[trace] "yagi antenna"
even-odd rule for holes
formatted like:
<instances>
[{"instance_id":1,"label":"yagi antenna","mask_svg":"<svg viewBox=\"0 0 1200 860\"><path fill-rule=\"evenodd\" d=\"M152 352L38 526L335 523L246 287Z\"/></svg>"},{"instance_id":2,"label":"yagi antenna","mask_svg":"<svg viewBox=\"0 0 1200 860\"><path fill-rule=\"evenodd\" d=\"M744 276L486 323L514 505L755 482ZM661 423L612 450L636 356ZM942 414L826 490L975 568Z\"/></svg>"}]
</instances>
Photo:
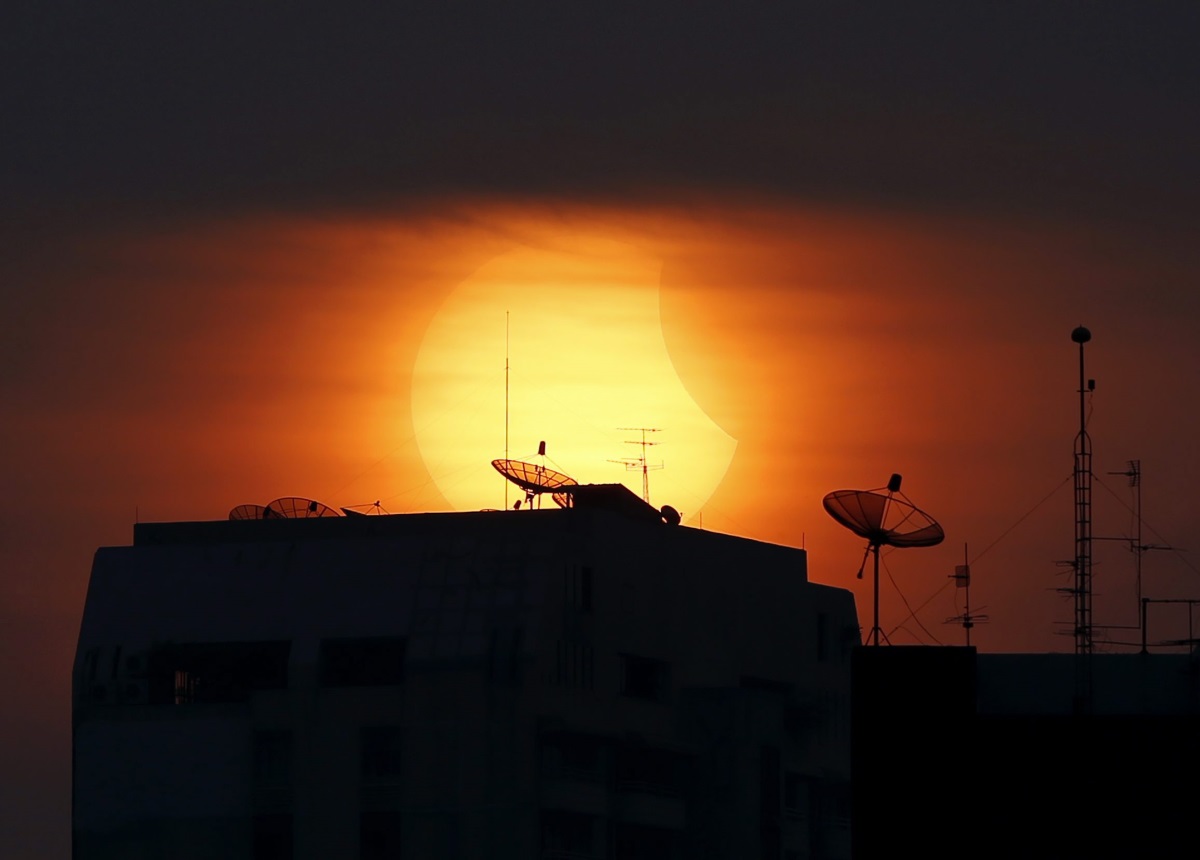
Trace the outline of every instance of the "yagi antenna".
<instances>
[{"instance_id":1,"label":"yagi antenna","mask_svg":"<svg viewBox=\"0 0 1200 860\"><path fill-rule=\"evenodd\" d=\"M641 456L636 458L625 458L610 460L611 462L624 464L627 471L642 471L642 494L643 500L649 505L649 486L648 471L664 469L664 463L649 464L647 458L647 448L661 443L647 440L646 434L661 432L660 428L640 428L625 427L616 429L627 431L641 432L641 440L625 440L626 444L639 445L642 450Z\"/></svg>"},{"instance_id":2,"label":"yagi antenna","mask_svg":"<svg viewBox=\"0 0 1200 860\"><path fill-rule=\"evenodd\" d=\"M955 572L948 577L954 580L956 589L964 589L964 610L962 614L945 619L946 624L959 624L964 628L967 648L971 646L971 631L976 624L989 622L989 616L980 612L984 607L980 607L973 613L970 606L970 593L971 575L967 546L964 542L964 564L955 566Z\"/></svg>"}]
</instances>

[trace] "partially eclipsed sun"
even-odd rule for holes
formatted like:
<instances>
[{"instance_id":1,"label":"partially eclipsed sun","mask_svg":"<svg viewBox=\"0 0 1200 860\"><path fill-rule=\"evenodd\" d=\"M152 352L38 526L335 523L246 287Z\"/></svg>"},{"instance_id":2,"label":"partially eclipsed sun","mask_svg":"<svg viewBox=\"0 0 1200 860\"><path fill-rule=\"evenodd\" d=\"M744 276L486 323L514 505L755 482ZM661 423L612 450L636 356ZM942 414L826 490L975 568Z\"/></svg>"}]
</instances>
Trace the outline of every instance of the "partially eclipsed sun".
<instances>
[{"instance_id":1,"label":"partially eclipsed sun","mask_svg":"<svg viewBox=\"0 0 1200 860\"><path fill-rule=\"evenodd\" d=\"M588 239L549 249L521 248L494 258L461 283L442 305L425 334L413 369L412 410L415 437L427 468L444 498L458 510L501 507L522 496L490 466L491 460L505 456L538 462L538 442L546 441L546 464L584 483L623 483L641 497L644 473L635 461L646 451L651 505L672 504L689 519L698 513L724 477L737 444L695 403L678 377L664 343L659 308L660 262L631 246L604 239ZM620 428L655 428L645 439L656 444L642 449L640 431Z\"/></svg>"}]
</instances>

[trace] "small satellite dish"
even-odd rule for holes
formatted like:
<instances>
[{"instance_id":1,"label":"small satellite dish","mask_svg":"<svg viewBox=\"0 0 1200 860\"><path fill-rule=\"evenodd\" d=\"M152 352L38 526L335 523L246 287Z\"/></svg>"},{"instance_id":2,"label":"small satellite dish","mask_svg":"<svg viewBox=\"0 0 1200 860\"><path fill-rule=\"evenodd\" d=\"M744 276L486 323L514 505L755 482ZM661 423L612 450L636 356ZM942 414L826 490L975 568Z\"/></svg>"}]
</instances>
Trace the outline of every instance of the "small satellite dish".
<instances>
[{"instance_id":1,"label":"small satellite dish","mask_svg":"<svg viewBox=\"0 0 1200 860\"><path fill-rule=\"evenodd\" d=\"M300 519L307 518L336 517L343 515L335 509L311 499L300 497L282 497L269 503L264 514L264 518Z\"/></svg>"},{"instance_id":2,"label":"small satellite dish","mask_svg":"<svg viewBox=\"0 0 1200 860\"><path fill-rule=\"evenodd\" d=\"M886 487L869 490L840 490L827 494L822 501L826 512L840 524L869 542L863 560L864 567L867 554L874 554L874 623L868 638L876 646L882 633L879 625L879 548L884 545L898 547L925 547L937 545L944 539L944 531L938 522L913 504L900 492L901 476L893 473ZM857 576L862 578L862 565Z\"/></svg>"},{"instance_id":3,"label":"small satellite dish","mask_svg":"<svg viewBox=\"0 0 1200 860\"><path fill-rule=\"evenodd\" d=\"M570 507L570 500L567 492L553 492L563 487L577 486L577 482L572 478L560 472L541 465L524 461L504 459L492 460L492 466L508 480L525 490L527 503L532 501L535 496L550 492L555 503L562 507Z\"/></svg>"},{"instance_id":4,"label":"small satellite dish","mask_svg":"<svg viewBox=\"0 0 1200 860\"><path fill-rule=\"evenodd\" d=\"M680 512L670 505L664 505L660 511L662 519L669 525L679 525L682 518Z\"/></svg>"},{"instance_id":5,"label":"small satellite dish","mask_svg":"<svg viewBox=\"0 0 1200 860\"><path fill-rule=\"evenodd\" d=\"M266 507L261 505L253 504L245 504L234 507L229 513L229 520L255 520L264 519L266 515Z\"/></svg>"},{"instance_id":6,"label":"small satellite dish","mask_svg":"<svg viewBox=\"0 0 1200 860\"><path fill-rule=\"evenodd\" d=\"M378 499L373 503L348 506L341 507L342 512L348 516L380 516L390 513L383 508L380 501Z\"/></svg>"}]
</instances>

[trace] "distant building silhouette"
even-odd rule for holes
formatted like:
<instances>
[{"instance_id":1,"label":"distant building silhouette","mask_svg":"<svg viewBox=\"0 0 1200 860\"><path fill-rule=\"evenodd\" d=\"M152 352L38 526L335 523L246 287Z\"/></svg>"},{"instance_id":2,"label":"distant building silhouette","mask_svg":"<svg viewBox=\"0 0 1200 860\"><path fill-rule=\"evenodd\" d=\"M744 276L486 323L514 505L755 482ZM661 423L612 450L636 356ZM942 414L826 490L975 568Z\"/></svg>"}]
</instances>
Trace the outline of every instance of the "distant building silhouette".
<instances>
[{"instance_id":1,"label":"distant building silhouette","mask_svg":"<svg viewBox=\"0 0 1200 860\"><path fill-rule=\"evenodd\" d=\"M1014 857L1065 858L1136 857L1171 858L1194 857L1195 774L1200 771L1200 659L1194 654L978 654L973 647L909 647L859 648L854 655L853 753L854 857L858 860L912 856L933 858ZM1079 697L1081 686L1089 691L1085 702Z\"/></svg>"},{"instance_id":2,"label":"distant building silhouette","mask_svg":"<svg viewBox=\"0 0 1200 860\"><path fill-rule=\"evenodd\" d=\"M617 485L578 489L570 509L137 524L132 546L103 548L96 553L74 664L74 858L560 858L769 858L783 860L850 857L850 659L861 638L851 593L808 582L805 551L669 524L636 495Z\"/></svg>"}]
</instances>

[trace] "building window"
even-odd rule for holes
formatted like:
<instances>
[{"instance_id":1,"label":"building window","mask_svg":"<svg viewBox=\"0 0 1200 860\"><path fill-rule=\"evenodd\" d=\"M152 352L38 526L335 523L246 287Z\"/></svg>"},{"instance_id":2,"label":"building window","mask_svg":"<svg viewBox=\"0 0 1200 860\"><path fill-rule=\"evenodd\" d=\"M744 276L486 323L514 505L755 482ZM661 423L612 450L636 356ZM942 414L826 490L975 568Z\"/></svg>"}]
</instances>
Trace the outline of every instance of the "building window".
<instances>
[{"instance_id":1,"label":"building window","mask_svg":"<svg viewBox=\"0 0 1200 860\"><path fill-rule=\"evenodd\" d=\"M836 829L849 830L851 823L851 800L849 787L844 784L836 784L833 788L833 824Z\"/></svg>"},{"instance_id":2,"label":"building window","mask_svg":"<svg viewBox=\"0 0 1200 860\"><path fill-rule=\"evenodd\" d=\"M205 643L161 645L151 650L147 663L148 699L153 704L176 704L245 702L255 691L287 688L290 642Z\"/></svg>"},{"instance_id":3,"label":"building window","mask_svg":"<svg viewBox=\"0 0 1200 860\"><path fill-rule=\"evenodd\" d=\"M843 626L840 644L840 659L844 662L851 656L853 649L861 644L860 637L860 631L857 626Z\"/></svg>"},{"instance_id":4,"label":"building window","mask_svg":"<svg viewBox=\"0 0 1200 860\"><path fill-rule=\"evenodd\" d=\"M403 734L398 726L371 726L360 729L361 771L362 781L367 784L390 783L397 781L402 773Z\"/></svg>"},{"instance_id":5,"label":"building window","mask_svg":"<svg viewBox=\"0 0 1200 860\"><path fill-rule=\"evenodd\" d=\"M520 685L522 678L522 656L524 635L522 626L509 629L493 629L488 652L488 679L494 683Z\"/></svg>"},{"instance_id":6,"label":"building window","mask_svg":"<svg viewBox=\"0 0 1200 860\"><path fill-rule=\"evenodd\" d=\"M754 676L742 675L739 679L739 687L742 689L749 689L758 690L786 695L789 695L793 689L793 685L785 682Z\"/></svg>"},{"instance_id":7,"label":"building window","mask_svg":"<svg viewBox=\"0 0 1200 860\"><path fill-rule=\"evenodd\" d=\"M589 566L581 566L569 563L564 570L564 598L567 606L583 613L590 613L592 609L593 569Z\"/></svg>"},{"instance_id":8,"label":"building window","mask_svg":"<svg viewBox=\"0 0 1200 860\"><path fill-rule=\"evenodd\" d=\"M595 736L578 733L556 732L543 735L540 742L540 755L541 773L545 778L598 783L603 781L603 765L604 739Z\"/></svg>"},{"instance_id":9,"label":"building window","mask_svg":"<svg viewBox=\"0 0 1200 860\"><path fill-rule=\"evenodd\" d=\"M353 687L392 686L401 684L403 679L406 641L403 637L376 637L372 638L349 638L325 639L321 641L320 664L320 676L322 687Z\"/></svg>"},{"instance_id":10,"label":"building window","mask_svg":"<svg viewBox=\"0 0 1200 860\"><path fill-rule=\"evenodd\" d=\"M401 857L401 813L396 810L372 810L361 812L359 826L360 860L393 860Z\"/></svg>"},{"instance_id":11,"label":"building window","mask_svg":"<svg viewBox=\"0 0 1200 860\"><path fill-rule=\"evenodd\" d=\"M829 618L828 613L818 612L816 620L816 657L819 662L829 661L830 653Z\"/></svg>"},{"instance_id":12,"label":"building window","mask_svg":"<svg viewBox=\"0 0 1200 860\"><path fill-rule=\"evenodd\" d=\"M683 857L682 850L682 838L679 832L665 828L624 822L614 822L612 829L613 856L622 860L679 860Z\"/></svg>"},{"instance_id":13,"label":"building window","mask_svg":"<svg viewBox=\"0 0 1200 860\"><path fill-rule=\"evenodd\" d=\"M292 860L293 850L292 815L285 813L255 815L253 821L253 860Z\"/></svg>"},{"instance_id":14,"label":"building window","mask_svg":"<svg viewBox=\"0 0 1200 860\"><path fill-rule=\"evenodd\" d=\"M255 731L252 739L253 761L253 782L256 788L285 788L290 786L292 777L292 732L285 729Z\"/></svg>"},{"instance_id":15,"label":"building window","mask_svg":"<svg viewBox=\"0 0 1200 860\"><path fill-rule=\"evenodd\" d=\"M571 689L592 690L594 662L591 644L566 642L559 640L556 646L556 661L554 673L549 680L552 685Z\"/></svg>"},{"instance_id":16,"label":"building window","mask_svg":"<svg viewBox=\"0 0 1200 860\"><path fill-rule=\"evenodd\" d=\"M669 693L669 664L659 660L626 654L621 654L620 692L628 697L652 701L665 701Z\"/></svg>"},{"instance_id":17,"label":"building window","mask_svg":"<svg viewBox=\"0 0 1200 860\"><path fill-rule=\"evenodd\" d=\"M806 817L809 807L808 784L800 774L788 772L784 777L783 805L785 814L788 818L801 819Z\"/></svg>"},{"instance_id":18,"label":"building window","mask_svg":"<svg viewBox=\"0 0 1200 860\"><path fill-rule=\"evenodd\" d=\"M637 792L672 797L682 796L688 777L689 759L682 754L667 750L635 745L628 745L617 748L614 763L615 788L622 791Z\"/></svg>"},{"instance_id":19,"label":"building window","mask_svg":"<svg viewBox=\"0 0 1200 860\"><path fill-rule=\"evenodd\" d=\"M593 828L594 820L591 815L563 810L543 810L541 814L541 825L542 857L548 860L576 860L593 857Z\"/></svg>"}]
</instances>

